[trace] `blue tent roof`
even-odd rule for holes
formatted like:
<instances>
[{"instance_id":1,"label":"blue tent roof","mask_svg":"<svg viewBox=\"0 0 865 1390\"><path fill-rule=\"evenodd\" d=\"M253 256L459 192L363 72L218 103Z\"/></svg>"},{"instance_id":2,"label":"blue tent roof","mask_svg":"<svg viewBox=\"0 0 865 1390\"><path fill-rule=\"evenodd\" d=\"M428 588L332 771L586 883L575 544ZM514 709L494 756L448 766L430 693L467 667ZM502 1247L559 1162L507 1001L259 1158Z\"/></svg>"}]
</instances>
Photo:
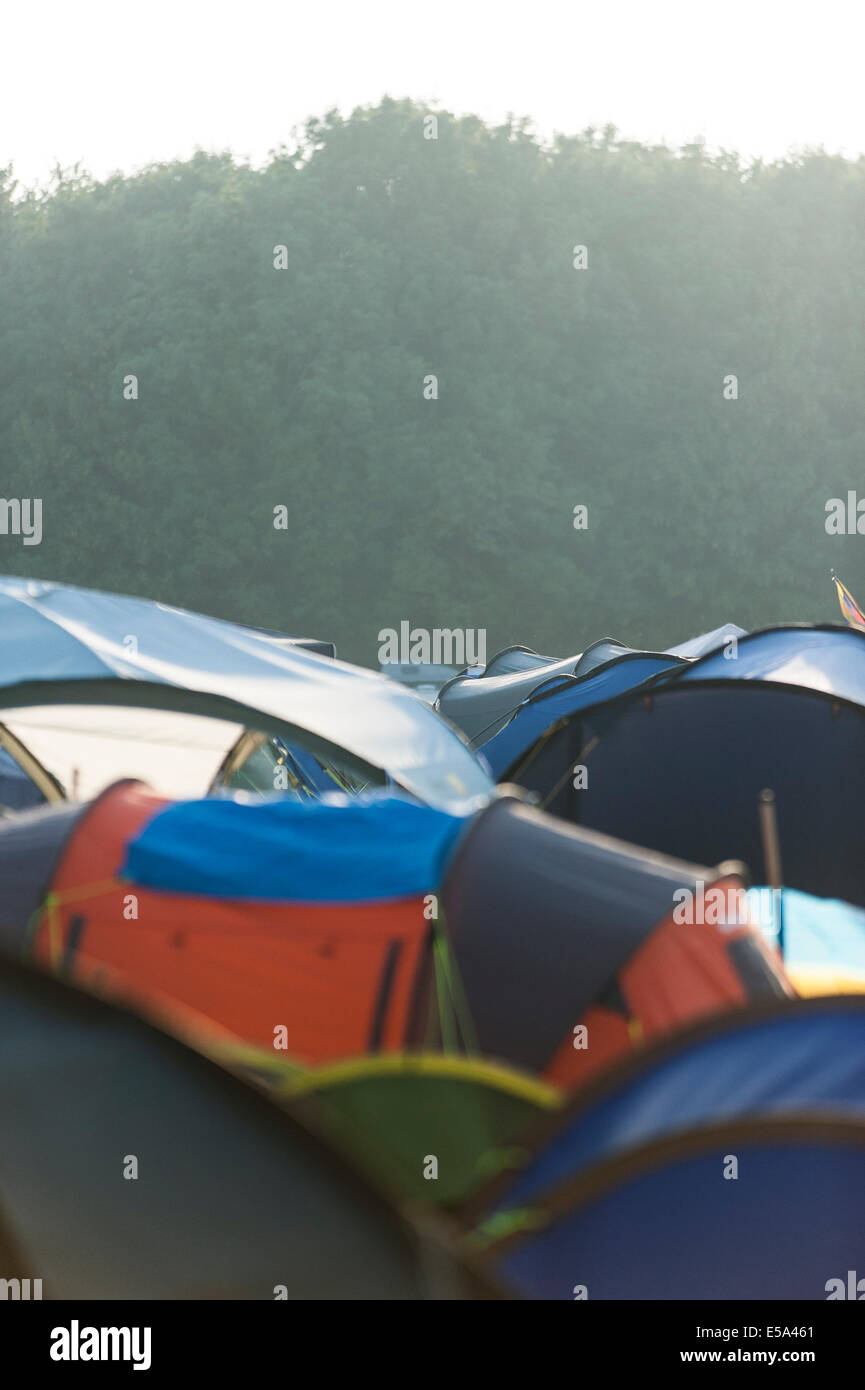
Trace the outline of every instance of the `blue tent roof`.
<instances>
[{"instance_id":1,"label":"blue tent roof","mask_svg":"<svg viewBox=\"0 0 865 1390\"><path fill-rule=\"evenodd\" d=\"M0 641L3 653L0 694L5 706L48 703L93 704L116 702L145 706L157 702L164 707L249 723L249 710L265 716L261 726L283 734L299 728L385 772L396 782L431 805L480 804L492 790L488 776L465 742L408 689L383 677L300 648L286 647L253 630L149 601L37 581L0 577Z\"/></svg>"},{"instance_id":2,"label":"blue tent roof","mask_svg":"<svg viewBox=\"0 0 865 1390\"><path fill-rule=\"evenodd\" d=\"M661 653L631 648L609 636L592 643L581 653L564 658L549 658L522 646L508 647L491 659L481 676L463 673L442 687L435 707L466 733L476 746L481 748L497 777L557 718L618 695L653 676L720 648L733 636L745 636L743 629L729 623ZM596 672L628 662L636 663L627 669L618 669L608 683L596 689L583 686L575 694L572 681L587 681ZM531 701L561 689L560 695L525 718ZM495 742L504 730L508 735L500 742Z\"/></svg>"},{"instance_id":3,"label":"blue tent roof","mask_svg":"<svg viewBox=\"0 0 865 1390\"><path fill-rule=\"evenodd\" d=\"M576 1183L572 1192L549 1202L536 1229L527 1228L488 1250L484 1264L507 1286L526 1298L571 1301L583 1288L591 1300L825 1300L830 1289L848 1285L848 1271L860 1270L865 1213L865 1124L818 1118L805 1121L771 1120L693 1131L673 1142L644 1147L589 1186ZM738 1164L737 1180L732 1175L731 1158Z\"/></svg>"},{"instance_id":4,"label":"blue tent roof","mask_svg":"<svg viewBox=\"0 0 865 1390\"><path fill-rule=\"evenodd\" d=\"M440 882L443 864L465 824L461 818L388 793L367 793L354 797L330 792L317 801L249 800L247 796L176 803L157 813L129 844L121 874L137 885L164 891L265 901L323 902L375 901L432 892Z\"/></svg>"},{"instance_id":5,"label":"blue tent roof","mask_svg":"<svg viewBox=\"0 0 865 1390\"><path fill-rule=\"evenodd\" d=\"M772 682L811 690L865 706L865 633L848 626L832 625L821 626L787 625L748 634L738 639L736 655L732 657L716 651L695 662L675 677L676 682L694 683L719 680Z\"/></svg>"},{"instance_id":6,"label":"blue tent roof","mask_svg":"<svg viewBox=\"0 0 865 1390\"><path fill-rule=\"evenodd\" d=\"M865 783L849 771L859 766L865 751L865 634L846 627L786 626L744 636L734 652L718 652L659 675L649 697L631 696L564 716L528 749L517 773L521 786L542 796L547 809L590 828L691 862L714 863L730 858L744 860L757 884L768 879L759 808L763 789L773 790L785 883L803 892L865 906L865 865L861 836ZM586 763L585 784L575 793L567 772L578 761Z\"/></svg>"},{"instance_id":7,"label":"blue tent roof","mask_svg":"<svg viewBox=\"0 0 865 1390\"><path fill-rule=\"evenodd\" d=\"M660 654L626 653L591 671L584 678L565 681L559 679L544 685L530 694L511 721L488 741L482 744L484 756L496 778L501 778L519 757L558 719L635 689L662 673L677 668L681 663L679 658Z\"/></svg>"},{"instance_id":8,"label":"blue tent roof","mask_svg":"<svg viewBox=\"0 0 865 1390\"><path fill-rule=\"evenodd\" d=\"M496 1277L523 1297L571 1300L581 1285L592 1299L649 1297L666 1299L825 1298L828 1278L846 1276L865 1218L865 996L790 1001L713 1018L641 1052L594 1083L537 1139L534 1154L513 1178L500 1177L480 1203L483 1260ZM739 1181L729 1180L731 1155L740 1164Z\"/></svg>"},{"instance_id":9,"label":"blue tent roof","mask_svg":"<svg viewBox=\"0 0 865 1390\"><path fill-rule=\"evenodd\" d=\"M485 674L480 677L459 676L442 687L436 705L440 712L464 731L487 757L487 747L501 730L506 728L517 712L536 696L558 690L573 690L577 681L581 689L597 672L642 658L652 663L652 673L680 665L683 659L670 654L642 652L627 647L613 639L604 638L590 646L581 654L558 660L539 658L523 649L513 649L499 655L490 664L491 670L504 658L509 664L512 656L517 666L503 674ZM561 711L547 709L531 726L541 732ZM533 741L520 734L515 756ZM503 754L496 757L501 771L513 759L510 755L505 763ZM623 676L622 690L632 683L630 676ZM633 672L633 680L646 678ZM594 703L596 697L592 694L586 703Z\"/></svg>"},{"instance_id":10,"label":"blue tent roof","mask_svg":"<svg viewBox=\"0 0 865 1390\"><path fill-rule=\"evenodd\" d=\"M677 1039L660 1044L599 1085L597 1099L579 1099L496 1204L499 1209L517 1208L536 1198L540 1193L626 1150L699 1125L758 1116L821 1112L865 1117L865 996L850 995L839 999L812 998L763 1008L756 1018L734 1013L693 1028Z\"/></svg>"}]
</instances>

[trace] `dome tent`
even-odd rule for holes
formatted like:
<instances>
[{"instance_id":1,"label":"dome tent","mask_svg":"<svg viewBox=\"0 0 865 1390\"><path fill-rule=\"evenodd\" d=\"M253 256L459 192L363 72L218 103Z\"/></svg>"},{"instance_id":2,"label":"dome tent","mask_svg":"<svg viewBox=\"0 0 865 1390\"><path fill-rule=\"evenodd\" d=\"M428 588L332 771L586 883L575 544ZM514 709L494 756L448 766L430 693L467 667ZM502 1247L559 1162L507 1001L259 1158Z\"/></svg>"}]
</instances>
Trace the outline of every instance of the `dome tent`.
<instances>
[{"instance_id":1,"label":"dome tent","mask_svg":"<svg viewBox=\"0 0 865 1390\"><path fill-rule=\"evenodd\" d=\"M745 862L756 885L768 883L758 812L759 797L764 788L773 789L786 885L803 892L865 906L865 861L861 831L865 813L863 779L848 774L865 756L865 632L828 625L778 627L740 638L734 659L715 652L666 676L649 690L566 716L549 728L519 760L519 785L542 796L552 812L583 827L619 837L659 852L703 863L732 858ZM575 791L565 772L579 762L586 768L586 785Z\"/></svg>"},{"instance_id":2,"label":"dome tent","mask_svg":"<svg viewBox=\"0 0 865 1390\"><path fill-rule=\"evenodd\" d=\"M0 1251L7 1280L40 1277L44 1299L194 1299L355 1298L395 1300L489 1296L483 1285L465 1271L430 1224L414 1228L307 1127L222 1069L124 1011L14 962L0 957L0 1107L15 1123L6 1126L0 1161Z\"/></svg>"},{"instance_id":3,"label":"dome tent","mask_svg":"<svg viewBox=\"0 0 865 1390\"><path fill-rule=\"evenodd\" d=\"M198 715L277 735L325 758L348 759L375 782L388 779L428 804L455 808L480 804L490 792L489 778L462 738L407 689L376 674L292 644L289 648L256 630L144 600L38 581L0 576L0 638L4 657L0 680L0 698L5 709L50 705L124 706Z\"/></svg>"},{"instance_id":4,"label":"dome tent","mask_svg":"<svg viewBox=\"0 0 865 1390\"><path fill-rule=\"evenodd\" d=\"M826 1298L829 1278L855 1266L855 1249L863 1231L862 1168L865 1150L865 999L848 997L766 1002L697 1024L659 1042L607 1072L534 1133L528 1158L481 1190L460 1215L472 1233L466 1247L480 1253L484 1269L513 1294L534 1298L571 1299L576 1281L594 1298L711 1299Z\"/></svg>"}]
</instances>

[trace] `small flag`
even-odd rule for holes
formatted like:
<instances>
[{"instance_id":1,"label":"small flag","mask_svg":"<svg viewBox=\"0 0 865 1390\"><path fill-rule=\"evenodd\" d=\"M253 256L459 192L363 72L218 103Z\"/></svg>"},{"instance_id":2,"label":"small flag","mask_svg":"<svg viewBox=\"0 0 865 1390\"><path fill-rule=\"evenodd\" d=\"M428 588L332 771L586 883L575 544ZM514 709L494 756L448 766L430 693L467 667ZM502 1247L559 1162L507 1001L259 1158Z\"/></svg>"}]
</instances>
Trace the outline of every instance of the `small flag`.
<instances>
[{"instance_id":1,"label":"small flag","mask_svg":"<svg viewBox=\"0 0 865 1390\"><path fill-rule=\"evenodd\" d=\"M836 576L833 569L830 576L835 585L840 606L845 619L851 625L865 630L865 615L843 583Z\"/></svg>"}]
</instances>

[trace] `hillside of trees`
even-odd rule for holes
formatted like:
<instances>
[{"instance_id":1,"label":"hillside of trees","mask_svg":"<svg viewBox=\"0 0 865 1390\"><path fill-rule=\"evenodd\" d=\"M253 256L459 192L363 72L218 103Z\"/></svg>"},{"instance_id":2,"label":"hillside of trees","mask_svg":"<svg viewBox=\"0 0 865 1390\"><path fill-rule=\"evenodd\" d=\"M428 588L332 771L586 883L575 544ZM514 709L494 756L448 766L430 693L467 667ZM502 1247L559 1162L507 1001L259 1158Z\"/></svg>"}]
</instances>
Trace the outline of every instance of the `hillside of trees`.
<instances>
[{"instance_id":1,"label":"hillside of trees","mask_svg":"<svg viewBox=\"0 0 865 1390\"><path fill-rule=\"evenodd\" d=\"M861 249L865 215L865 163L813 151L770 164L622 141L611 127L543 144L521 120L499 128L437 111L387 100L375 108L315 120L257 170L223 153L96 182L78 171L59 173L47 190L16 190L13 169L0 173L0 496L43 498L42 544L0 534L0 570L138 594L234 619L334 639L344 657L375 665L379 629L400 626L486 628L489 653L514 641L562 655L606 634L637 645L664 646L730 619L750 628L787 620L841 620L827 574L831 565L865 603L865 537L826 535L826 500L865 490L865 284ZM587 527L574 529L576 506L587 507Z\"/></svg>"}]
</instances>

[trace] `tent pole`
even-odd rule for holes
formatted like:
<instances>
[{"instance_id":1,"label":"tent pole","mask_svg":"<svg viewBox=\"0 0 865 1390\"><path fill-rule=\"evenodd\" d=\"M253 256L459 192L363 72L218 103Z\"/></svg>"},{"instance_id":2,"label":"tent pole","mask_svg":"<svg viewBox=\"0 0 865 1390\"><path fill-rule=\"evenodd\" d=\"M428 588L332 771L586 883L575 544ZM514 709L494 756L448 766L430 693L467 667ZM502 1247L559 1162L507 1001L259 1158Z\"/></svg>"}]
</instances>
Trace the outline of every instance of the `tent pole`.
<instances>
[{"instance_id":1,"label":"tent pole","mask_svg":"<svg viewBox=\"0 0 865 1390\"><path fill-rule=\"evenodd\" d=\"M768 788L761 791L759 809L761 833L765 868L768 882L773 891L773 899L777 891L777 927L778 947L783 960L784 954L784 916L782 867L774 791Z\"/></svg>"}]
</instances>

